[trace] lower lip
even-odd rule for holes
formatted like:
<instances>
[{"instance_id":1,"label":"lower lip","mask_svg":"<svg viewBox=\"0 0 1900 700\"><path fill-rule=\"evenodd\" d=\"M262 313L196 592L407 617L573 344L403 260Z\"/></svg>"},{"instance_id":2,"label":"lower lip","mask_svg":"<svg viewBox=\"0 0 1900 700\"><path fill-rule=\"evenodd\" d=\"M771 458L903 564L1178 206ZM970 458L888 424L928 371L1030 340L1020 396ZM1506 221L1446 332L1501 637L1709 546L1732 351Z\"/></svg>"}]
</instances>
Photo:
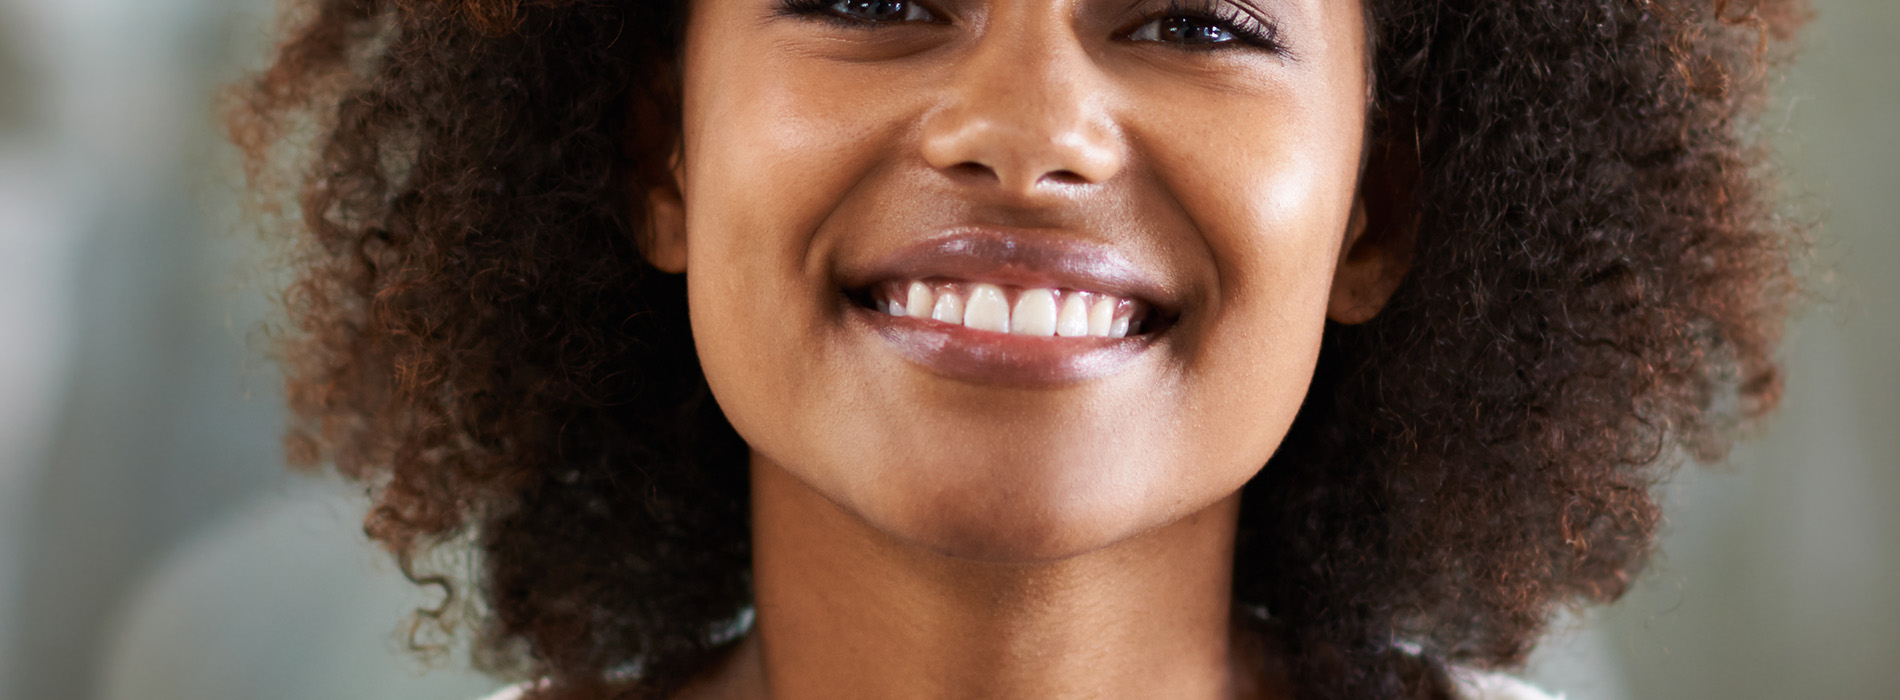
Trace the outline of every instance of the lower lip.
<instances>
[{"instance_id":1,"label":"lower lip","mask_svg":"<svg viewBox=\"0 0 1900 700\"><path fill-rule=\"evenodd\" d=\"M958 325L884 313L852 304L847 315L849 324L877 335L908 360L938 375L973 383L1022 386L1056 386L1103 377L1118 372L1153 346L1156 333L1123 338L1025 336L974 330Z\"/></svg>"}]
</instances>

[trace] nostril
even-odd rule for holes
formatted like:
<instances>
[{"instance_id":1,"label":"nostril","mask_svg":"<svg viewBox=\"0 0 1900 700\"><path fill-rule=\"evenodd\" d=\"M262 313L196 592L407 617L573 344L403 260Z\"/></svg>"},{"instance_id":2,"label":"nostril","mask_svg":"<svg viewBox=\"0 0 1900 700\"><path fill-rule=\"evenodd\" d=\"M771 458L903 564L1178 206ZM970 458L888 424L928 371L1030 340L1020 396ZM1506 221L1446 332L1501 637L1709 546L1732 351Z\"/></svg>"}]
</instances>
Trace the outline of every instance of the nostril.
<instances>
[{"instance_id":1,"label":"nostril","mask_svg":"<svg viewBox=\"0 0 1900 700\"><path fill-rule=\"evenodd\" d=\"M991 167L982 163L974 161L965 161L949 168L953 175L995 181L1000 180L998 173Z\"/></svg>"},{"instance_id":2,"label":"nostril","mask_svg":"<svg viewBox=\"0 0 1900 700\"><path fill-rule=\"evenodd\" d=\"M1057 170L1043 175L1040 179L1044 181L1067 185L1072 185L1087 184L1089 179L1071 170Z\"/></svg>"}]
</instances>

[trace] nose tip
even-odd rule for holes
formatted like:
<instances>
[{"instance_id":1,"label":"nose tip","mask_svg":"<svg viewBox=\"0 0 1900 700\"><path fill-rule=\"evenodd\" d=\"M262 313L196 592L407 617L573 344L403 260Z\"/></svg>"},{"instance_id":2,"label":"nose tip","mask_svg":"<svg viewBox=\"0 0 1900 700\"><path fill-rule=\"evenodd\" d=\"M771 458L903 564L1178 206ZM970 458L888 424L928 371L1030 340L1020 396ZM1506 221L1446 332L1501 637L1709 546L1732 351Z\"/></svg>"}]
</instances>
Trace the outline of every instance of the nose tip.
<instances>
[{"instance_id":1,"label":"nose tip","mask_svg":"<svg viewBox=\"0 0 1900 700\"><path fill-rule=\"evenodd\" d=\"M1059 123L1033 124L1030 115L1018 115L1015 119L993 115L941 115L935 120L937 128L926 128L923 147L925 160L936 169L994 181L1006 191L1027 194L1047 184L1067 185L1101 183L1111 179L1122 167L1123 156L1111 135L1098 133L1107 130L1085 118L1064 119ZM1024 104L1024 111L1035 108Z\"/></svg>"}]
</instances>

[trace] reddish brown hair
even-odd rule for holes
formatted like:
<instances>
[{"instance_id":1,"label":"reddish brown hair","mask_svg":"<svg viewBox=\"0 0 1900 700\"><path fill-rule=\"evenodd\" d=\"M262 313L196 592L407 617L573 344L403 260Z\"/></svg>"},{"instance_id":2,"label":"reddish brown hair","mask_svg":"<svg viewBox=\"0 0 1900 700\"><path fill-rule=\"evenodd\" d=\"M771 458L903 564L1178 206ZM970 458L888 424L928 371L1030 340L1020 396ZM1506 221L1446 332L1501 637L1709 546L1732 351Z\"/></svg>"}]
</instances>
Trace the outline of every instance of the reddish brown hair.
<instances>
[{"instance_id":1,"label":"reddish brown hair","mask_svg":"<svg viewBox=\"0 0 1900 700\"><path fill-rule=\"evenodd\" d=\"M1719 458L1733 429L1773 407L1780 387L1772 354L1790 293L1793 228L1778 218L1748 120L1759 108L1766 57L1795 30L1801 11L1794 0L1545 0L1370 0L1377 49L1374 136L1416 157L1417 247L1413 269L1387 309L1367 325L1328 327L1316 379L1287 442L1245 490L1235 592L1242 609L1265 612L1305 693L1317 698L1386 698L1444 694L1443 663L1503 666L1521 661L1557 606L1617 599L1651 551L1658 515L1648 485L1683 454ZM473 533L480 551L485 648L566 689L596 689L613 673L635 675L629 694L664 697L713 659L750 602L745 446L713 405L689 340L682 280L651 269L636 249L646 215L627 194L660 177L678 128L676 61L683 10L670 1L307 0L274 65L240 89L232 133L260 168L286 156L274 147L300 115L316 117L316 140L299 172L298 277L286 300L296 331L285 340L296 458L369 483L375 506L367 530L405 560L458 533Z\"/></svg>"}]
</instances>

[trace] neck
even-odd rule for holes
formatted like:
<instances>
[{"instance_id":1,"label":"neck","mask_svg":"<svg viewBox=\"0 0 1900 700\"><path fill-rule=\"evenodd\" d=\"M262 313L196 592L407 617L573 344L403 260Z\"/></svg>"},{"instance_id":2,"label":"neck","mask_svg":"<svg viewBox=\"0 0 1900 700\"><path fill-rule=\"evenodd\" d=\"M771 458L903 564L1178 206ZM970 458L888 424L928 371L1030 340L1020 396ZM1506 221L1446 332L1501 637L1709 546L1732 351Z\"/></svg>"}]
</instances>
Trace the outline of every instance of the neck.
<instances>
[{"instance_id":1,"label":"neck","mask_svg":"<svg viewBox=\"0 0 1900 700\"><path fill-rule=\"evenodd\" d=\"M776 466L755 457L752 472L756 615L753 631L718 672L708 695L759 700L945 700L971 698L1002 700L1116 699L1225 700L1263 696L1257 651L1231 622L1231 571L1239 501L1237 494L1179 521L1092 552L1049 563L1002 564L949 557L895 540L819 495Z\"/></svg>"}]
</instances>

